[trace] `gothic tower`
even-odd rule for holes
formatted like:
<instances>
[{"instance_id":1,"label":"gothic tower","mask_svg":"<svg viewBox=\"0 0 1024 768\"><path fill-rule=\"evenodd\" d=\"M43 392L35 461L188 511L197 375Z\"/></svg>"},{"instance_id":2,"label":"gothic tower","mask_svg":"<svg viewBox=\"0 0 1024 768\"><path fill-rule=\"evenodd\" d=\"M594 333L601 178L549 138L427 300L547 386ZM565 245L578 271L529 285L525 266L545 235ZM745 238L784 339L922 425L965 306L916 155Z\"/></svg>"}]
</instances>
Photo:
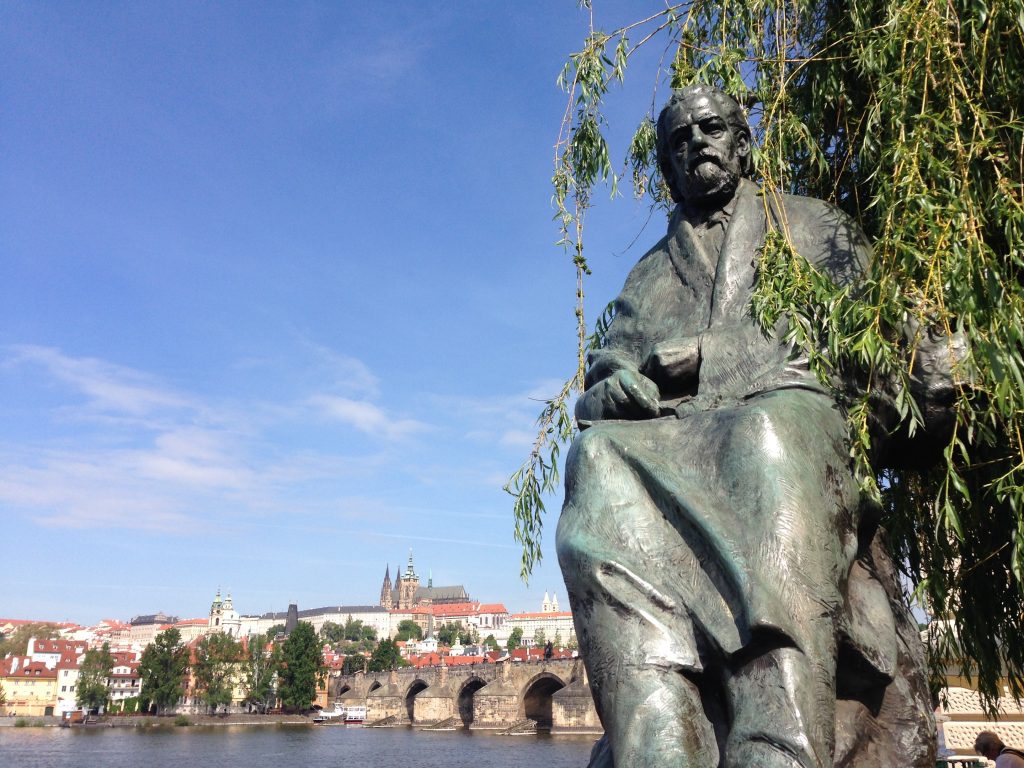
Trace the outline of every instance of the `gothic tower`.
<instances>
[{"instance_id":1,"label":"gothic tower","mask_svg":"<svg viewBox=\"0 0 1024 768\"><path fill-rule=\"evenodd\" d=\"M414 603L416 593L419 587L419 578L414 571L412 551L410 548L409 558L406 570L399 581L398 608L403 610L412 607Z\"/></svg>"},{"instance_id":2,"label":"gothic tower","mask_svg":"<svg viewBox=\"0 0 1024 768\"><path fill-rule=\"evenodd\" d=\"M392 584L390 578L390 569L387 565L380 596L380 606L389 610L394 607L394 602Z\"/></svg>"}]
</instances>

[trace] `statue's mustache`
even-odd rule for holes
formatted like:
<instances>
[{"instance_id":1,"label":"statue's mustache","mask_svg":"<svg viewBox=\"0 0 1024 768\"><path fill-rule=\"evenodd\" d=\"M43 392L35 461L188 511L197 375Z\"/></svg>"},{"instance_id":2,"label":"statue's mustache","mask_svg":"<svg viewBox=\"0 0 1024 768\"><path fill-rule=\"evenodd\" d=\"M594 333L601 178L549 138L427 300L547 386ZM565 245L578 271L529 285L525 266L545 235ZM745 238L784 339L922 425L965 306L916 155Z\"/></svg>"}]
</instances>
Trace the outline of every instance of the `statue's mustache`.
<instances>
[{"instance_id":1,"label":"statue's mustache","mask_svg":"<svg viewBox=\"0 0 1024 768\"><path fill-rule=\"evenodd\" d=\"M688 171L694 171L702 162L711 162L720 167L723 167L724 160L718 153L711 150L703 150L689 162Z\"/></svg>"}]
</instances>

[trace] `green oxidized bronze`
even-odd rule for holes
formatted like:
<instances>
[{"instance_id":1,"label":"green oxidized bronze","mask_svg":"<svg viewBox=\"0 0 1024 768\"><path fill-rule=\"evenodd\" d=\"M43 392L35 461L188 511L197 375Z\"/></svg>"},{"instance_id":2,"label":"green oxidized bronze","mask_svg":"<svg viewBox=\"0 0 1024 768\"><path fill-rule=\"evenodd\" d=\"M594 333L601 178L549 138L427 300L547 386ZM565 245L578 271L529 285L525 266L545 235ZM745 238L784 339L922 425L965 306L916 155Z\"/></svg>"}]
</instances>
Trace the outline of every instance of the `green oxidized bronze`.
<instances>
[{"instance_id":1,"label":"green oxidized bronze","mask_svg":"<svg viewBox=\"0 0 1024 768\"><path fill-rule=\"evenodd\" d=\"M750 131L741 108L725 94L704 85L675 92L658 122L658 160L677 204L666 236L635 266L618 298L605 346L592 354L576 414L581 430L567 461L566 499L557 531L557 548L597 709L607 732L594 750L591 765L625 768L743 766L927 766L934 763L934 725L916 624L907 610L890 558L879 541L877 507L862 497L851 462L844 411L834 388L812 374L806 355L759 327L750 312L760 250L770 229L783 232L797 253L840 286L858 284L867 268L871 248L857 227L837 208L815 199L762 192L750 179ZM949 389L948 366L936 365L918 385L920 398L937 400ZM923 412L937 414L942 409L923 402Z\"/></svg>"}]
</instances>

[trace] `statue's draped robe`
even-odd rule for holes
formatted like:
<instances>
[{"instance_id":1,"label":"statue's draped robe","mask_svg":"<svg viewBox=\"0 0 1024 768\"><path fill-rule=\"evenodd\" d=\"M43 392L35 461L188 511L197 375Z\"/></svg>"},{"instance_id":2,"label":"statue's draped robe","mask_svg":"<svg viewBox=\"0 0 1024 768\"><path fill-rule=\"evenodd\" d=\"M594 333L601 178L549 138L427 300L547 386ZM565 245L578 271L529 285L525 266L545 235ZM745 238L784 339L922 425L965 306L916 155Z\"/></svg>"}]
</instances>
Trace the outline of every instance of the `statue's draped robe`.
<instances>
[{"instance_id":1,"label":"statue's draped robe","mask_svg":"<svg viewBox=\"0 0 1024 768\"><path fill-rule=\"evenodd\" d=\"M800 766L831 765L835 736L836 660L841 648L866 686L888 684L896 675L898 637L889 598L872 573L850 582L855 560L869 551L874 526L863 519L861 497L851 467L844 416L831 393L809 369L806 357L760 329L749 313L758 254L769 225L785 231L799 254L841 286L857 283L871 253L861 233L836 208L809 198L780 196L770 205L754 184L741 180L719 253L707 253L678 209L664 238L634 267L618 299L606 346L592 356L587 388L597 387L617 369L650 372L649 357L657 345L699 338L700 360L697 383L654 378L661 392L662 416L642 421L596 420L573 443L567 464L566 499L558 527L557 548L588 673L617 765L726 764L743 760L742 742L771 742ZM763 651L784 648L790 665L759 681L754 688L779 688L749 699L738 671ZM654 688L628 684L647 675L685 678L700 701L652 705ZM705 718L705 729L685 722L675 758L668 742L657 744L661 709L694 706L694 712L677 713L683 719Z\"/></svg>"}]
</instances>

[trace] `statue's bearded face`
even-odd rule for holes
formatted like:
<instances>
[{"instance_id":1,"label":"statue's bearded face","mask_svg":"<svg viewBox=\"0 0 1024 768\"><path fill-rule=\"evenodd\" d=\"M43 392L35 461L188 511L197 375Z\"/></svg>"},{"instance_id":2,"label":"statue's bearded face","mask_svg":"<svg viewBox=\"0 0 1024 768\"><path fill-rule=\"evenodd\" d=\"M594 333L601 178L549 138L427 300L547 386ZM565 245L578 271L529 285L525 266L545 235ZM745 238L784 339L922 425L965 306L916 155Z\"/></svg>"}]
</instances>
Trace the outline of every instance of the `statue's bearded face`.
<instances>
[{"instance_id":1,"label":"statue's bearded face","mask_svg":"<svg viewBox=\"0 0 1024 768\"><path fill-rule=\"evenodd\" d=\"M726 121L724 111L713 100L703 94L674 105L669 116L669 136L670 158L678 192L689 202L701 204L727 201L734 193L742 174L742 160L750 151L749 138L741 132L734 133Z\"/></svg>"}]
</instances>

